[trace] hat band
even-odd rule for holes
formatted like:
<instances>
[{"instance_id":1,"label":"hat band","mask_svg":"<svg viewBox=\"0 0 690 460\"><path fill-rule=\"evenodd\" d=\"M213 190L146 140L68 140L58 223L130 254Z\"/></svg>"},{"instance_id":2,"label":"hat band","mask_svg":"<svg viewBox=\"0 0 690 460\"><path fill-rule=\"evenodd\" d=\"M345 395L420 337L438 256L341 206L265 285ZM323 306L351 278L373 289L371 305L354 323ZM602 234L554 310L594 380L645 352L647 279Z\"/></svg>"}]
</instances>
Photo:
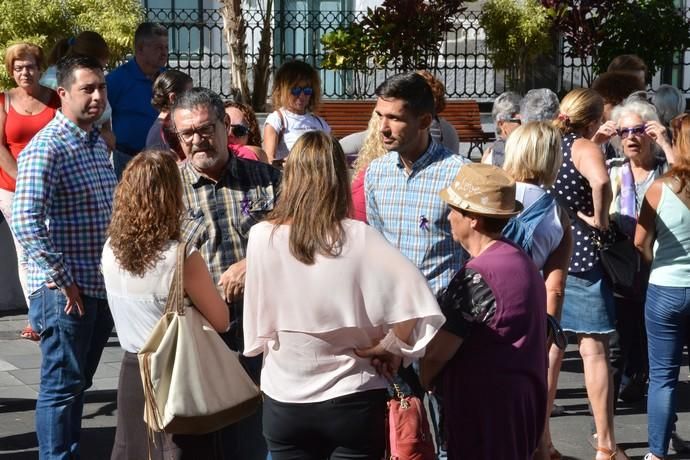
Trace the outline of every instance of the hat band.
<instances>
[{"instance_id":1,"label":"hat band","mask_svg":"<svg viewBox=\"0 0 690 460\"><path fill-rule=\"evenodd\" d=\"M495 214L506 213L506 214L515 212L515 205L512 209L506 210L502 209L483 206L475 203L464 198L455 191L451 186L446 189L449 197L457 204L453 204L453 205L464 210L475 211L479 213Z\"/></svg>"}]
</instances>

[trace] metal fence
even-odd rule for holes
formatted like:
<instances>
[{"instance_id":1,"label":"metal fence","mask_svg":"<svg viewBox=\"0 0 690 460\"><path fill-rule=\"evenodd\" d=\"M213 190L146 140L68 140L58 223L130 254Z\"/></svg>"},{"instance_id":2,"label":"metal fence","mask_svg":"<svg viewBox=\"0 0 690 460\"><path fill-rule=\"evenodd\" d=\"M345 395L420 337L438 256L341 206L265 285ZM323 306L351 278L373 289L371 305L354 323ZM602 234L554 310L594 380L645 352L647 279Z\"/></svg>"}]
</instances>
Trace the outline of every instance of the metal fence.
<instances>
[{"instance_id":1,"label":"metal fence","mask_svg":"<svg viewBox=\"0 0 690 460\"><path fill-rule=\"evenodd\" d=\"M275 67L287 59L300 58L320 69L324 96L330 98L372 97L377 85L396 72L395 68L378 69L326 70L321 67L324 53L320 40L323 35L360 18L364 12L322 11L280 11L274 17L272 62ZM194 79L196 84L210 88L227 98L231 96L230 65L222 33L223 21L219 10L203 9L148 9L147 14L149 20L157 21L168 27L171 37L170 67L186 72ZM457 17L453 29L444 37L439 55L430 57L430 68L446 87L447 96L451 98L471 98L488 101L508 88L505 72L493 69L485 43L484 30L479 26L479 12L465 12ZM549 87L559 93L567 92L574 87L587 86L583 70L589 63L565 57L565 44L561 42L554 47L556 56L542 66L546 70L534 84ZM244 12L246 24L246 52L250 83L252 80L252 65L256 60L263 19L262 11L249 10ZM690 60L683 51L665 71L655 77L654 83L671 82L687 93L690 89L690 83L685 84L682 71ZM366 84L355 93L354 78L364 78Z\"/></svg>"}]
</instances>

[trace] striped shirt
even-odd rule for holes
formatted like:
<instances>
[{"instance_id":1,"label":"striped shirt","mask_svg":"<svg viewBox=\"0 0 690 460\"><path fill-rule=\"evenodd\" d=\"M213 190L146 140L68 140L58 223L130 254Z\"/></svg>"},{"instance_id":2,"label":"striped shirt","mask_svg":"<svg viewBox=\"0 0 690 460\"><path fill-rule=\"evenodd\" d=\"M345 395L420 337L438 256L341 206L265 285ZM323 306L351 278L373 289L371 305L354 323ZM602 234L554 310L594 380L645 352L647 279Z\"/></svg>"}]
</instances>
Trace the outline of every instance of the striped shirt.
<instances>
[{"instance_id":1,"label":"striped shirt","mask_svg":"<svg viewBox=\"0 0 690 460\"><path fill-rule=\"evenodd\" d=\"M38 132L19 156L17 182L12 215L12 227L29 260L28 271L29 292L35 292L48 281L54 281L60 289L76 283L83 295L104 299L106 295L100 264L101 255L112 210L113 191L116 185L116 178L108 158L108 150L97 129L84 131L58 111L54 119Z\"/></svg>"},{"instance_id":2,"label":"striped shirt","mask_svg":"<svg viewBox=\"0 0 690 460\"><path fill-rule=\"evenodd\" d=\"M407 172L397 152L391 152L371 163L366 171L365 182L366 210L369 224L381 232L388 241L395 246L419 268L427 279L433 292L437 294L448 285L453 275L460 269L463 259L463 251L460 245L453 241L448 217L449 207L438 195L439 191L450 184L467 160L436 143L431 141L427 151L414 162L411 172Z\"/></svg>"},{"instance_id":3,"label":"striped shirt","mask_svg":"<svg viewBox=\"0 0 690 460\"><path fill-rule=\"evenodd\" d=\"M280 171L266 164L249 160L239 159L231 154L227 166L220 180L216 182L198 173L189 161L181 163L180 170L184 193L183 198L187 209L182 228L184 240L198 249L205 260L214 281L217 284L222 274L231 265L245 258L249 230L256 223L262 220L273 208L280 181Z\"/></svg>"}]
</instances>

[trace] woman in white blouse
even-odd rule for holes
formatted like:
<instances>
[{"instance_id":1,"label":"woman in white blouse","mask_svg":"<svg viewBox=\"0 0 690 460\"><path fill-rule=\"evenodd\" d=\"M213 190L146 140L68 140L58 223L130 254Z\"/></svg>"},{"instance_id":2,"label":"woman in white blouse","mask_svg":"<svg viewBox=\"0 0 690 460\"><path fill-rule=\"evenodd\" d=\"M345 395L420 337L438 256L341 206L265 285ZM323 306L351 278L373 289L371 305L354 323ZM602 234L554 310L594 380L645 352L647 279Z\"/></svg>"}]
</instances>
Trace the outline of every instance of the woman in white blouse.
<instances>
[{"instance_id":1,"label":"woman in white blouse","mask_svg":"<svg viewBox=\"0 0 690 460\"><path fill-rule=\"evenodd\" d=\"M139 372L137 353L148 339L152 330L162 316L176 267L176 254L179 243L181 218L184 210L181 181L175 160L169 152L151 150L142 152L129 162L115 193L112 218L102 256L102 269L109 304L121 346L124 350L118 386L118 414L115 440L111 460L140 459L223 458L221 442L216 433L196 436L156 433L153 440L147 439L147 428L144 422L144 394ZM197 250L188 248L184 266L184 292L216 331L226 331L229 326L229 310L217 291L203 259Z\"/></svg>"},{"instance_id":2,"label":"woman in white blouse","mask_svg":"<svg viewBox=\"0 0 690 460\"><path fill-rule=\"evenodd\" d=\"M287 158L280 200L268 221L254 225L249 234L244 304L244 355L250 356L265 354L261 377L263 395L263 431L273 460L293 458L314 459L382 458L385 446L386 379L376 372L369 357L358 356L356 349L384 349L396 356L409 359L422 357L427 344L444 321L436 300L419 270L377 232L361 222L348 219L351 201L346 159L338 142L324 132L314 131L302 135Z\"/></svg>"}]
</instances>

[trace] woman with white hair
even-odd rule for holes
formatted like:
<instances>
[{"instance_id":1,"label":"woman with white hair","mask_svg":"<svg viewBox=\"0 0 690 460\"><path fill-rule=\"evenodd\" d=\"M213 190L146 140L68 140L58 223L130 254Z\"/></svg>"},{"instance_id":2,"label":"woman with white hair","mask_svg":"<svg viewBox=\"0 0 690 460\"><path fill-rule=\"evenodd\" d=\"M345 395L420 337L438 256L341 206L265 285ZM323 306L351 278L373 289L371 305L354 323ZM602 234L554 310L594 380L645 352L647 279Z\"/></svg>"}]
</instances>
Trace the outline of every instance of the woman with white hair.
<instances>
[{"instance_id":1,"label":"woman with white hair","mask_svg":"<svg viewBox=\"0 0 690 460\"><path fill-rule=\"evenodd\" d=\"M617 133L620 139L623 156L611 159L607 162L613 194L613 198L609 212L612 224L621 236L629 239L631 246L635 231L635 228L645 194L653 182L668 170L668 163L663 155L655 155L656 150L668 143L665 129L660 123L654 106L638 99L627 99L613 109L612 120L616 125ZM644 329L644 300L647 284L648 272L644 266L636 274L635 288L630 289L614 288L614 297L616 313L616 328L619 337L620 357L612 361L614 371L613 393L614 408L619 395L625 401L633 401L643 398L648 371L648 359L646 351L646 335Z\"/></svg>"},{"instance_id":2,"label":"woman with white hair","mask_svg":"<svg viewBox=\"0 0 690 460\"><path fill-rule=\"evenodd\" d=\"M492 112L492 117L494 121L497 139L491 147L489 147L482 157L481 162L487 164L492 164L499 167L503 165L504 159L505 141L513 130L520 126L520 105L522 98L519 94L509 91L501 94L494 101Z\"/></svg>"}]
</instances>

